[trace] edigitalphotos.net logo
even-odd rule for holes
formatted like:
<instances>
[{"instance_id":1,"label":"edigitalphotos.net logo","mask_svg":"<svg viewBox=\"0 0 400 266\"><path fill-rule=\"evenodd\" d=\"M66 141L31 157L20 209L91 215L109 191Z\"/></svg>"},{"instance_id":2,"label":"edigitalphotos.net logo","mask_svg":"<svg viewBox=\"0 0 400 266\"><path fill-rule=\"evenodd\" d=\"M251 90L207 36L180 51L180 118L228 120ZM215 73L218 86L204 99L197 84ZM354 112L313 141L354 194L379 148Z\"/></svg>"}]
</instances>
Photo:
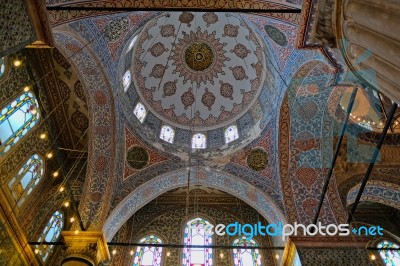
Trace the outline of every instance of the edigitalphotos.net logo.
<instances>
[{"instance_id":1,"label":"edigitalphotos.net logo","mask_svg":"<svg viewBox=\"0 0 400 266\"><path fill-rule=\"evenodd\" d=\"M283 241L287 236L313 236L317 235L328 236L348 236L351 234L358 236L383 236L383 228L380 226L361 226L350 230L349 224L334 224L322 225L321 223L305 225L296 223L292 224L284 224L280 222L263 225L260 221L256 224L241 224L237 222L226 225L222 224L218 224L215 226L208 224L204 225L204 230L206 234L211 235L215 234L219 236L229 235L227 236L244 236L249 240L256 236L264 236L281 237ZM203 225L192 225L192 229L200 229L199 226L203 227Z\"/></svg>"}]
</instances>

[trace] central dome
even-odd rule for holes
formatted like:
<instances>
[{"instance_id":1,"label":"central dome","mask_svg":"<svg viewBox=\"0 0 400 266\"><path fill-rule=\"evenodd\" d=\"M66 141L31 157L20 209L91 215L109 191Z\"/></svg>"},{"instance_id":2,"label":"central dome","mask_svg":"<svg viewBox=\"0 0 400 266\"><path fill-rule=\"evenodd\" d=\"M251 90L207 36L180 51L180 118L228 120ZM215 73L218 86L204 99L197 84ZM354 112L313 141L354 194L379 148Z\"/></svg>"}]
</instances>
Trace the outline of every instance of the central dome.
<instances>
[{"instance_id":1,"label":"central dome","mask_svg":"<svg viewBox=\"0 0 400 266\"><path fill-rule=\"evenodd\" d=\"M158 16L146 24L138 37L132 57L133 77L137 90L142 101L149 110L161 120L175 127L203 131L227 126L246 113L254 104L264 83L265 75L265 69L264 54L261 43L255 32L245 23L241 17L226 13L211 13L172 12Z\"/></svg>"}]
</instances>

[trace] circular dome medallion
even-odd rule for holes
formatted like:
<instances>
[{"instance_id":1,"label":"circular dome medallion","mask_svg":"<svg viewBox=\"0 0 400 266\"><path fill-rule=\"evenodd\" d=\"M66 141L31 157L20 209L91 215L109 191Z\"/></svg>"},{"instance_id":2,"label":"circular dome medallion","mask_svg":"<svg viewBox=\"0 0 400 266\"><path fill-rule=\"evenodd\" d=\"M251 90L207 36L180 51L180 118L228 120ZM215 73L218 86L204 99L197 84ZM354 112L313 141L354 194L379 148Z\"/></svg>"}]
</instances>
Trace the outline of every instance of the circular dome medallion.
<instances>
[{"instance_id":1,"label":"circular dome medallion","mask_svg":"<svg viewBox=\"0 0 400 266\"><path fill-rule=\"evenodd\" d=\"M143 103L151 113L168 125L187 130L191 129L205 131L225 127L232 123L249 111L256 101L265 81L265 56L262 42L254 31L242 18L226 13L205 13L201 12L191 13L170 12L162 14L149 21L143 28L138 38L133 52L131 68L132 79ZM181 22L184 17L186 22Z\"/></svg>"},{"instance_id":2,"label":"circular dome medallion","mask_svg":"<svg viewBox=\"0 0 400 266\"><path fill-rule=\"evenodd\" d=\"M250 151L247 157L247 163L250 168L256 171L260 171L265 169L267 167L268 163L267 152L266 153L263 149L257 148L255 149Z\"/></svg>"},{"instance_id":3,"label":"circular dome medallion","mask_svg":"<svg viewBox=\"0 0 400 266\"><path fill-rule=\"evenodd\" d=\"M209 45L205 43L197 43L197 42L192 44L186 49L185 54L185 61L188 66L193 70L197 71L201 71L205 70L210 67L210 66L213 62L213 58L214 58L213 52Z\"/></svg>"},{"instance_id":4,"label":"circular dome medallion","mask_svg":"<svg viewBox=\"0 0 400 266\"><path fill-rule=\"evenodd\" d=\"M126 158L128 165L134 169L138 170L143 168L148 164L149 158L147 151L143 148L139 146L133 146L128 150Z\"/></svg>"}]
</instances>

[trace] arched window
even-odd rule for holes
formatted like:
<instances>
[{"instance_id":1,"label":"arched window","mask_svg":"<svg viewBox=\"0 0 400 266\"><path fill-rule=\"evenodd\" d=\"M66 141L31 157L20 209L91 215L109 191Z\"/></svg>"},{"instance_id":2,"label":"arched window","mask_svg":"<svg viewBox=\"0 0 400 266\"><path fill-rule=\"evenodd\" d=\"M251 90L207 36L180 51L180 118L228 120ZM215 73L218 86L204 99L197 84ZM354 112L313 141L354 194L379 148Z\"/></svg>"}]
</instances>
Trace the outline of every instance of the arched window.
<instances>
[{"instance_id":1,"label":"arched window","mask_svg":"<svg viewBox=\"0 0 400 266\"><path fill-rule=\"evenodd\" d=\"M195 245L208 246L212 245L212 235L208 233L209 231L207 227L211 225L208 221L202 218L196 218L191 220L185 225L184 234L184 245ZM212 248L183 248L183 257L182 266L195 266L199 265L206 266L213 266Z\"/></svg>"},{"instance_id":2,"label":"arched window","mask_svg":"<svg viewBox=\"0 0 400 266\"><path fill-rule=\"evenodd\" d=\"M129 86L131 83L131 74L130 70L127 70L123 76L122 83L123 83L124 91L125 93L129 87Z\"/></svg>"},{"instance_id":3,"label":"arched window","mask_svg":"<svg viewBox=\"0 0 400 266\"><path fill-rule=\"evenodd\" d=\"M136 35L131 41L127 49L126 53L128 53L133 47L136 41L137 41L138 35Z\"/></svg>"},{"instance_id":4,"label":"arched window","mask_svg":"<svg viewBox=\"0 0 400 266\"><path fill-rule=\"evenodd\" d=\"M400 251L398 250L380 250L379 253L384 262L384 265L389 266L395 266L400 265ZM395 249L400 247L396 244L392 242L385 240L378 243L377 248L384 249L388 249L392 248Z\"/></svg>"},{"instance_id":5,"label":"arched window","mask_svg":"<svg viewBox=\"0 0 400 266\"><path fill-rule=\"evenodd\" d=\"M232 125L225 129L225 142L228 143L233 141L237 139L238 139L239 135L238 130L236 125Z\"/></svg>"},{"instance_id":6,"label":"arched window","mask_svg":"<svg viewBox=\"0 0 400 266\"><path fill-rule=\"evenodd\" d=\"M4 155L14 145L30 130L35 126L39 118L39 108L37 100L31 92L26 92L18 97L4 108L2 110L0 114L0 156Z\"/></svg>"},{"instance_id":7,"label":"arched window","mask_svg":"<svg viewBox=\"0 0 400 266\"><path fill-rule=\"evenodd\" d=\"M6 68L5 62L5 58L3 57L1 58L0 59L0 79L4 76Z\"/></svg>"},{"instance_id":8,"label":"arched window","mask_svg":"<svg viewBox=\"0 0 400 266\"><path fill-rule=\"evenodd\" d=\"M172 144L174 141L175 131L170 126L166 125L165 125L161 127L160 137L161 139Z\"/></svg>"},{"instance_id":9,"label":"arched window","mask_svg":"<svg viewBox=\"0 0 400 266\"><path fill-rule=\"evenodd\" d=\"M38 184L44 173L43 160L38 154L34 154L27 160L23 166L18 172L16 176L10 181L8 185L14 198L16 201L18 206L20 207L36 186Z\"/></svg>"},{"instance_id":10,"label":"arched window","mask_svg":"<svg viewBox=\"0 0 400 266\"><path fill-rule=\"evenodd\" d=\"M161 265L162 257L162 247L155 247L147 246L145 247L137 247L136 252L135 258L134 259L133 266L159 266ZM162 240L157 237L157 236L152 235L142 238L139 242L139 243L148 244L162 244Z\"/></svg>"},{"instance_id":11,"label":"arched window","mask_svg":"<svg viewBox=\"0 0 400 266\"><path fill-rule=\"evenodd\" d=\"M260 266L261 264L261 257L258 249L249 249L241 248L239 249L233 249L233 252L234 266ZM254 247L258 246L256 242L252 239L248 240L247 239L246 237L242 237L237 239L233 242L233 246L245 246Z\"/></svg>"},{"instance_id":12,"label":"arched window","mask_svg":"<svg viewBox=\"0 0 400 266\"><path fill-rule=\"evenodd\" d=\"M63 218L63 214L59 211L55 211L49 221L45 227L37 242L56 242L58 239L60 235L63 228L64 219ZM38 250L38 254L42 260L43 261L45 261L49 256L52 250L53 246L54 245L37 245L36 247Z\"/></svg>"},{"instance_id":13,"label":"arched window","mask_svg":"<svg viewBox=\"0 0 400 266\"><path fill-rule=\"evenodd\" d=\"M205 149L206 147L206 137L205 135L201 133L196 133L198 134L194 134L192 138L192 148L195 149Z\"/></svg>"},{"instance_id":14,"label":"arched window","mask_svg":"<svg viewBox=\"0 0 400 266\"><path fill-rule=\"evenodd\" d=\"M138 120L142 123L143 123L145 118L147 114L146 108L144 106L141 102L138 102L136 106L135 105L134 113Z\"/></svg>"}]
</instances>

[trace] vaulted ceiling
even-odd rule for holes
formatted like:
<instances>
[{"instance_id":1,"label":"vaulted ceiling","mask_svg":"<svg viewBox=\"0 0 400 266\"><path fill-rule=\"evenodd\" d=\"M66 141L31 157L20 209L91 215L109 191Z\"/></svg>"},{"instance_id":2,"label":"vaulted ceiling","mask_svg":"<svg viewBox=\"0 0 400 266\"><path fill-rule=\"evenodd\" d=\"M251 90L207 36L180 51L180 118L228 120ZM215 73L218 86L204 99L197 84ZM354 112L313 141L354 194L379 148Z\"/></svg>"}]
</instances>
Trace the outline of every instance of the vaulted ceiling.
<instances>
[{"instance_id":1,"label":"vaulted ceiling","mask_svg":"<svg viewBox=\"0 0 400 266\"><path fill-rule=\"evenodd\" d=\"M56 59L61 57L55 52L53 62L59 76L61 89L74 93L75 102L65 102L64 109L67 118L79 110L88 120L88 161L80 209L86 226L92 229L105 229L108 238L112 238L119 226L129 219L130 215L150 201L168 191L186 185L189 174L193 183L216 188L235 195L263 214L263 207L271 212L269 219L308 222L313 218L333 149L335 129L343 118L342 106L346 106L346 86L335 86L345 80L338 51L318 48L300 49L299 44L305 33L298 25L311 14L270 13L188 12L139 11L125 13L119 10L105 12L98 9L68 11L50 10L48 14L56 46L68 63ZM48 6L63 6L111 8L116 7L165 8L143 1L47 1ZM321 215L323 222L345 221L345 212L342 192L332 185ZM248 1L240 4L249 8L299 8L303 3L299 1L274 2L270 1ZM196 132L205 132L208 140L206 149L194 151L190 148L191 135ZM240 138L231 144L225 144L223 130L230 124L237 124ZM158 138L163 124L171 125L176 131L174 144L170 144ZM142 124L133 114L133 109L140 100L149 111ZM68 133L75 142L84 128L72 123ZM215 3L211 1L204 6L210 8L231 8L230 1ZM129 69L132 80L128 87L124 86L124 76ZM65 76L71 67L77 74L73 81ZM76 82L81 83L84 94L74 91ZM368 116L377 124L380 118L375 113ZM360 94L360 104L371 96ZM358 108L355 116L362 116L364 111ZM343 191L349 192L353 186L348 185ZM357 127L357 118L352 118L353 125ZM127 211L133 203L135 208ZM87 96L81 99L78 94Z\"/></svg>"}]
</instances>

